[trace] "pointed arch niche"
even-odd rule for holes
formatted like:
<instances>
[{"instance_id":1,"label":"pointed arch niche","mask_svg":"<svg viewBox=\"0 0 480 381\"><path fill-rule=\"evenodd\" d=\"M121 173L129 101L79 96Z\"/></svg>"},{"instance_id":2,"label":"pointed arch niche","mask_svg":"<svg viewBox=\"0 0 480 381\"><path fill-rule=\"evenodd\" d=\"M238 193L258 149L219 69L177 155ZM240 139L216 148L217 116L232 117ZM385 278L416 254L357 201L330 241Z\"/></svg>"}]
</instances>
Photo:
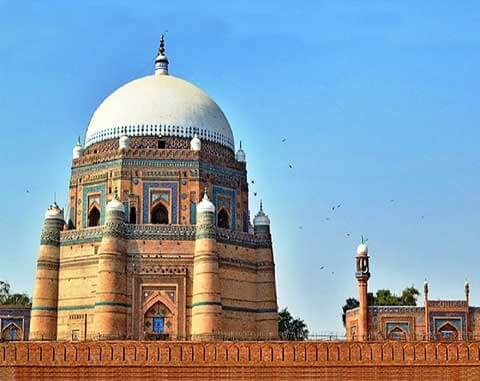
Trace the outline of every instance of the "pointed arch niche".
<instances>
[{"instance_id":1,"label":"pointed arch niche","mask_svg":"<svg viewBox=\"0 0 480 381\"><path fill-rule=\"evenodd\" d=\"M143 335L144 339L156 340L175 339L177 338L177 323L178 319L177 312L177 308L174 302L162 291L153 292L144 303L142 308L143 314Z\"/></svg>"}]
</instances>

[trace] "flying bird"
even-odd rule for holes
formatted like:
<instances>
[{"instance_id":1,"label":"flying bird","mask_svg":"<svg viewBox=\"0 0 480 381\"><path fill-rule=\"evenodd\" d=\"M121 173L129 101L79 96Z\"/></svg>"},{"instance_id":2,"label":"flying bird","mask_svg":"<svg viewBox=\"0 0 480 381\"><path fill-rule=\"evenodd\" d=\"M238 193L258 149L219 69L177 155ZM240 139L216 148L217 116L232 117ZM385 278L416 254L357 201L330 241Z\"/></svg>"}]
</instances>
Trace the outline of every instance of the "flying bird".
<instances>
[{"instance_id":1,"label":"flying bird","mask_svg":"<svg viewBox=\"0 0 480 381\"><path fill-rule=\"evenodd\" d=\"M320 270L323 270L324 268L324 266L322 266L321 265Z\"/></svg>"},{"instance_id":2,"label":"flying bird","mask_svg":"<svg viewBox=\"0 0 480 381\"><path fill-rule=\"evenodd\" d=\"M256 197L257 196L257 192L254 192L254 196Z\"/></svg>"},{"instance_id":3,"label":"flying bird","mask_svg":"<svg viewBox=\"0 0 480 381\"><path fill-rule=\"evenodd\" d=\"M255 183L254 180L251 180L251 183L254 184Z\"/></svg>"},{"instance_id":4,"label":"flying bird","mask_svg":"<svg viewBox=\"0 0 480 381\"><path fill-rule=\"evenodd\" d=\"M282 142L286 142L286 138L282 138Z\"/></svg>"},{"instance_id":5,"label":"flying bird","mask_svg":"<svg viewBox=\"0 0 480 381\"><path fill-rule=\"evenodd\" d=\"M292 169L293 167L293 165L291 164L289 164L289 168Z\"/></svg>"}]
</instances>

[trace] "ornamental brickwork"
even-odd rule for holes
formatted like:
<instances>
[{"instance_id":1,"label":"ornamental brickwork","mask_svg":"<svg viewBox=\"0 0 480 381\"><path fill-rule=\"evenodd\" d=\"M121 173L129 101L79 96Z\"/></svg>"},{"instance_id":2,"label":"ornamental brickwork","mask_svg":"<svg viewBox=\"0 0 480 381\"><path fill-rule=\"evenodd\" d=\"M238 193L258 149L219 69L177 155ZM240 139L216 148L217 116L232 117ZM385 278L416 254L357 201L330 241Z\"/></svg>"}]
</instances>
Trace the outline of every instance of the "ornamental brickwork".
<instances>
[{"instance_id":1,"label":"ornamental brickwork","mask_svg":"<svg viewBox=\"0 0 480 381\"><path fill-rule=\"evenodd\" d=\"M244 380L256 379L263 380L415 380L478 380L480 376L480 342L467 343L387 342L359 343L343 342L125 342L70 343L20 343L0 344L0 379L4 380L99 379L106 380L122 378L130 380L190 380L225 379Z\"/></svg>"}]
</instances>

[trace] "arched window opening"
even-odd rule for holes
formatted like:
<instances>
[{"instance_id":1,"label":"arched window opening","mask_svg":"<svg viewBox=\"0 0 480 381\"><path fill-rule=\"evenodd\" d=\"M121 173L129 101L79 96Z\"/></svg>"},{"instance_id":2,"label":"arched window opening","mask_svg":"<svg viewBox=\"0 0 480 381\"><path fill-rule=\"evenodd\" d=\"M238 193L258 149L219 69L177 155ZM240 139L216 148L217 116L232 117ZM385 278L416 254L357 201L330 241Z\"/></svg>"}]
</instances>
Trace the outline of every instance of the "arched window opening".
<instances>
[{"instance_id":1,"label":"arched window opening","mask_svg":"<svg viewBox=\"0 0 480 381\"><path fill-rule=\"evenodd\" d=\"M90 210L88 216L88 227L92 227L99 226L100 224L100 212L96 206L93 206Z\"/></svg>"},{"instance_id":2,"label":"arched window opening","mask_svg":"<svg viewBox=\"0 0 480 381\"><path fill-rule=\"evenodd\" d=\"M447 322L438 329L439 338L445 340L457 340L458 338L458 332L457 328L453 325L451 323Z\"/></svg>"},{"instance_id":3,"label":"arched window opening","mask_svg":"<svg viewBox=\"0 0 480 381\"><path fill-rule=\"evenodd\" d=\"M8 341L14 341L21 340L22 338L22 333L21 329L14 324L9 324L4 328L2 336L3 340Z\"/></svg>"},{"instance_id":4,"label":"arched window opening","mask_svg":"<svg viewBox=\"0 0 480 381\"><path fill-rule=\"evenodd\" d=\"M395 327L390 331L388 335L388 339L393 340L405 340L406 338L406 333L403 329L399 327Z\"/></svg>"},{"instance_id":5,"label":"arched window opening","mask_svg":"<svg viewBox=\"0 0 480 381\"><path fill-rule=\"evenodd\" d=\"M129 220L130 224L136 224L137 219L136 214L136 209L135 207L131 207L130 209L130 213Z\"/></svg>"},{"instance_id":6,"label":"arched window opening","mask_svg":"<svg viewBox=\"0 0 480 381\"><path fill-rule=\"evenodd\" d=\"M159 203L152 209L151 216L151 223L154 224L168 224L169 222L168 212L166 208L163 204Z\"/></svg>"},{"instance_id":7,"label":"arched window opening","mask_svg":"<svg viewBox=\"0 0 480 381\"><path fill-rule=\"evenodd\" d=\"M217 215L217 226L221 228L228 229L230 228L229 217L229 216L225 209L221 208Z\"/></svg>"}]
</instances>

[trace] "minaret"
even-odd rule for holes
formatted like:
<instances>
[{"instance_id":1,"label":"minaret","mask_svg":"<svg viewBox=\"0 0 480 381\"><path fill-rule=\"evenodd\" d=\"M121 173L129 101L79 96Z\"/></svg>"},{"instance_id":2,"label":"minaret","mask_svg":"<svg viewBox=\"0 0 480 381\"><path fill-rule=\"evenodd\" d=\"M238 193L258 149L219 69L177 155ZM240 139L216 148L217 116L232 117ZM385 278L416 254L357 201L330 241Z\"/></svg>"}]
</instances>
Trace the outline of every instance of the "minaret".
<instances>
[{"instance_id":1,"label":"minaret","mask_svg":"<svg viewBox=\"0 0 480 381\"><path fill-rule=\"evenodd\" d=\"M218 256L216 248L215 205L209 200L206 189L203 199L197 206L196 212L197 214L193 272L192 312L191 335L193 340L210 340L218 338L222 328L221 320L222 314L222 309L220 288Z\"/></svg>"},{"instance_id":2,"label":"minaret","mask_svg":"<svg viewBox=\"0 0 480 381\"><path fill-rule=\"evenodd\" d=\"M58 279L60 255L60 232L65 224L63 210L54 202L47 210L41 235L41 239L39 253L37 261L37 268L32 303L29 340L56 340L57 336L57 318L58 296Z\"/></svg>"},{"instance_id":3,"label":"minaret","mask_svg":"<svg viewBox=\"0 0 480 381\"><path fill-rule=\"evenodd\" d=\"M424 318L425 324L425 338L428 342L430 339L430 335L429 318L428 320L429 312L429 308L428 304L429 304L428 300L429 290L429 286L426 278L424 281L424 310L425 314Z\"/></svg>"},{"instance_id":4,"label":"minaret","mask_svg":"<svg viewBox=\"0 0 480 381\"><path fill-rule=\"evenodd\" d=\"M467 305L468 307L469 305L469 296L470 290L468 281L466 279L464 286L465 298Z\"/></svg>"},{"instance_id":5,"label":"minaret","mask_svg":"<svg viewBox=\"0 0 480 381\"><path fill-rule=\"evenodd\" d=\"M466 304L466 310L465 308L466 316L466 323L465 321L466 331L467 335L469 335L470 325L470 312L469 299L470 289L469 284L467 280L465 280L464 288ZM466 339L469 337L467 336L465 339Z\"/></svg>"},{"instance_id":6,"label":"minaret","mask_svg":"<svg viewBox=\"0 0 480 381\"><path fill-rule=\"evenodd\" d=\"M160 42L160 45L159 50L157 56L155 60L155 75L168 75L168 66L169 62L167 57L165 54L165 46L164 35L162 34Z\"/></svg>"},{"instance_id":7,"label":"minaret","mask_svg":"<svg viewBox=\"0 0 480 381\"><path fill-rule=\"evenodd\" d=\"M358 282L359 292L359 304L358 331L358 340L364 341L368 340L369 331L368 330L368 291L367 286L369 278L370 278L368 248L362 239L362 243L357 247L356 264L356 271L355 275Z\"/></svg>"},{"instance_id":8,"label":"minaret","mask_svg":"<svg viewBox=\"0 0 480 381\"><path fill-rule=\"evenodd\" d=\"M100 339L122 339L126 338L127 332L127 310L129 306L127 298L127 287L126 266L127 262L126 253L125 226L125 214L124 205L120 202L115 194L113 199L106 205L106 217L101 244L99 249L98 258L98 270L96 292L94 324L94 336Z\"/></svg>"},{"instance_id":9,"label":"minaret","mask_svg":"<svg viewBox=\"0 0 480 381\"><path fill-rule=\"evenodd\" d=\"M257 244L256 254L257 260L257 274L256 278L257 288L257 296L258 310L256 314L256 321L257 335L259 339L278 339L278 310L276 293L275 268L270 230L270 218L264 213L262 202L260 202L260 209L254 220L254 233Z\"/></svg>"}]
</instances>

